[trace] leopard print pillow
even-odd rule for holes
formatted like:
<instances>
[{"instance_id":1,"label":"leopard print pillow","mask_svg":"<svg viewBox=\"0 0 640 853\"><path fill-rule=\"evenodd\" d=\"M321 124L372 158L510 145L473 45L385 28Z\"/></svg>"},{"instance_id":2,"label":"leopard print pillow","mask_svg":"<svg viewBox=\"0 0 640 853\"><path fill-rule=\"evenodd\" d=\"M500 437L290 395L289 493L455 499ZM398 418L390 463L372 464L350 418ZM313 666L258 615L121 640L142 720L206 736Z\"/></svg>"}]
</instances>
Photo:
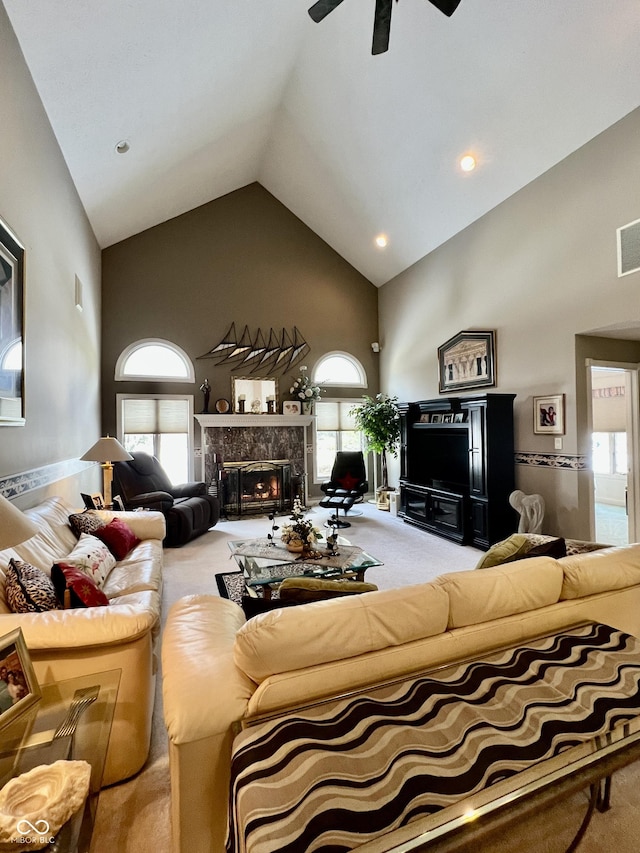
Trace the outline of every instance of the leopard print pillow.
<instances>
[{"instance_id":1,"label":"leopard print pillow","mask_svg":"<svg viewBox=\"0 0 640 853\"><path fill-rule=\"evenodd\" d=\"M105 522L94 512L90 510L80 513L76 513L69 515L68 520L71 527L75 535L79 538L82 533L93 534L98 530L105 526Z\"/></svg>"},{"instance_id":2,"label":"leopard print pillow","mask_svg":"<svg viewBox=\"0 0 640 853\"><path fill-rule=\"evenodd\" d=\"M6 580L5 587L5 594L6 602L11 611L16 613L39 612L61 609L52 580L41 570L24 561L11 559L9 567L5 571Z\"/></svg>"}]
</instances>

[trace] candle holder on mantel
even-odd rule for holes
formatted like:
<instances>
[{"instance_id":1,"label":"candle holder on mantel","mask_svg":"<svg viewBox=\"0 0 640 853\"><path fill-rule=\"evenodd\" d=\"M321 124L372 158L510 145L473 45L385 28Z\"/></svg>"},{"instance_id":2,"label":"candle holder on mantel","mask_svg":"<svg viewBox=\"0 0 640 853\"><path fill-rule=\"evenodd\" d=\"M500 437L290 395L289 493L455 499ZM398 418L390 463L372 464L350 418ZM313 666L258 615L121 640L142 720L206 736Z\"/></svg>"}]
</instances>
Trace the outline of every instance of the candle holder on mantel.
<instances>
[{"instance_id":1,"label":"candle holder on mantel","mask_svg":"<svg viewBox=\"0 0 640 853\"><path fill-rule=\"evenodd\" d=\"M243 414L245 413L245 400L243 399L239 399L238 402L238 413Z\"/></svg>"}]
</instances>

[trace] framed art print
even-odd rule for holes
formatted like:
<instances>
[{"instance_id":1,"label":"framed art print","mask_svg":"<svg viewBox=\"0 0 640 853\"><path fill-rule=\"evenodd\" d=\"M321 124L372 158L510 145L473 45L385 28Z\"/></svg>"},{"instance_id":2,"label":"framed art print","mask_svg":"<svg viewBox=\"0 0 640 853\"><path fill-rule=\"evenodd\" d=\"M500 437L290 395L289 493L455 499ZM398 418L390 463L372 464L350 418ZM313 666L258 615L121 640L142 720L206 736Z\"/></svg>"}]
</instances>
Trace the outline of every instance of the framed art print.
<instances>
[{"instance_id":1,"label":"framed art print","mask_svg":"<svg viewBox=\"0 0 640 853\"><path fill-rule=\"evenodd\" d=\"M539 434L544 434L563 435L565 431L564 418L565 420L565 398L563 393L558 395L538 396L533 398L534 433Z\"/></svg>"},{"instance_id":2,"label":"framed art print","mask_svg":"<svg viewBox=\"0 0 640 853\"><path fill-rule=\"evenodd\" d=\"M495 331L461 331L438 348L439 388L440 393L460 390L494 386L496 382L495 349Z\"/></svg>"},{"instance_id":3,"label":"framed art print","mask_svg":"<svg viewBox=\"0 0 640 853\"><path fill-rule=\"evenodd\" d=\"M24 329L23 316L24 294L24 248L6 225L0 219L0 426L21 426L25 425L24 402L24 366L23 347Z\"/></svg>"},{"instance_id":4,"label":"framed art print","mask_svg":"<svg viewBox=\"0 0 640 853\"><path fill-rule=\"evenodd\" d=\"M284 415L301 415L301 401L284 401L282 405L282 410Z\"/></svg>"},{"instance_id":5,"label":"framed art print","mask_svg":"<svg viewBox=\"0 0 640 853\"><path fill-rule=\"evenodd\" d=\"M18 628L0 638L0 727L4 726L27 710L40 699L41 693L23 636L22 629Z\"/></svg>"}]
</instances>

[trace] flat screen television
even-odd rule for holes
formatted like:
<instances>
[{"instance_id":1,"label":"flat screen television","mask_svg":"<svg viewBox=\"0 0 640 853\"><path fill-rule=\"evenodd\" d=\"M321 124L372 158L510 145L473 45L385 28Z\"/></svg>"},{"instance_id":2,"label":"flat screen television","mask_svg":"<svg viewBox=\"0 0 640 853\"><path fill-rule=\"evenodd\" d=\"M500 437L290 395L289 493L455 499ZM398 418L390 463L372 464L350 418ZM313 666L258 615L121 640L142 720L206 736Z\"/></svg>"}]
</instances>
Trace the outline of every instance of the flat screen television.
<instances>
[{"instance_id":1,"label":"flat screen television","mask_svg":"<svg viewBox=\"0 0 640 853\"><path fill-rule=\"evenodd\" d=\"M467 428L453 427L431 427L423 428L417 427L412 430L409 443L407 462L408 479L416 484L455 491L468 492L470 472L469 451L469 436Z\"/></svg>"}]
</instances>

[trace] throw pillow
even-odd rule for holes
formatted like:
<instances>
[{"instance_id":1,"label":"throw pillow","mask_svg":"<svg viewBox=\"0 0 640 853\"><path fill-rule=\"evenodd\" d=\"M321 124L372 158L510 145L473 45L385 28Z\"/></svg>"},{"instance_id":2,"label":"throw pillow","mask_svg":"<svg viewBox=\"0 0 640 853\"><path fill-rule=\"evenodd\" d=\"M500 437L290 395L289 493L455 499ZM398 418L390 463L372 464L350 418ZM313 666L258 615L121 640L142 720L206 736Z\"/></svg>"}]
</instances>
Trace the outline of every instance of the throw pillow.
<instances>
[{"instance_id":1,"label":"throw pillow","mask_svg":"<svg viewBox=\"0 0 640 853\"><path fill-rule=\"evenodd\" d=\"M354 489L358 484L360 482L359 478L352 475L351 472L347 472L343 477L337 479L337 481L344 490L350 491Z\"/></svg>"},{"instance_id":2,"label":"throw pillow","mask_svg":"<svg viewBox=\"0 0 640 853\"><path fill-rule=\"evenodd\" d=\"M95 536L83 533L80 537L76 546L69 555L57 561L56 565L60 565L78 569L93 580L99 588L103 585L109 573L117 562L106 545Z\"/></svg>"},{"instance_id":3,"label":"throw pillow","mask_svg":"<svg viewBox=\"0 0 640 853\"><path fill-rule=\"evenodd\" d=\"M514 560L528 552L530 548L530 542L525 534L514 534L506 539L494 544L483 556L477 565L475 569L489 568L507 562Z\"/></svg>"},{"instance_id":4,"label":"throw pillow","mask_svg":"<svg viewBox=\"0 0 640 853\"><path fill-rule=\"evenodd\" d=\"M79 538L82 533L93 534L98 530L105 526L105 522L93 511L83 511L85 512L71 514L68 518L69 523L75 535Z\"/></svg>"},{"instance_id":5,"label":"throw pillow","mask_svg":"<svg viewBox=\"0 0 640 853\"><path fill-rule=\"evenodd\" d=\"M141 541L128 524L115 516L112 521L96 530L94 535L106 545L117 561L124 559L129 552Z\"/></svg>"},{"instance_id":6,"label":"throw pillow","mask_svg":"<svg viewBox=\"0 0 640 853\"><path fill-rule=\"evenodd\" d=\"M567 556L567 550L566 543L564 538L557 538L537 545L531 548L524 554L517 557L517 559L537 557L538 556L549 556L555 559L559 559L563 557Z\"/></svg>"},{"instance_id":7,"label":"throw pillow","mask_svg":"<svg viewBox=\"0 0 640 853\"><path fill-rule=\"evenodd\" d=\"M6 602L11 611L15 613L42 612L60 608L53 583L45 572L21 560L11 559L10 564L5 571L5 596Z\"/></svg>"},{"instance_id":8,"label":"throw pillow","mask_svg":"<svg viewBox=\"0 0 640 853\"><path fill-rule=\"evenodd\" d=\"M70 566L55 564L52 568L52 582L58 597L66 609L83 607L104 606L109 604L107 597L85 573L79 569Z\"/></svg>"}]
</instances>

